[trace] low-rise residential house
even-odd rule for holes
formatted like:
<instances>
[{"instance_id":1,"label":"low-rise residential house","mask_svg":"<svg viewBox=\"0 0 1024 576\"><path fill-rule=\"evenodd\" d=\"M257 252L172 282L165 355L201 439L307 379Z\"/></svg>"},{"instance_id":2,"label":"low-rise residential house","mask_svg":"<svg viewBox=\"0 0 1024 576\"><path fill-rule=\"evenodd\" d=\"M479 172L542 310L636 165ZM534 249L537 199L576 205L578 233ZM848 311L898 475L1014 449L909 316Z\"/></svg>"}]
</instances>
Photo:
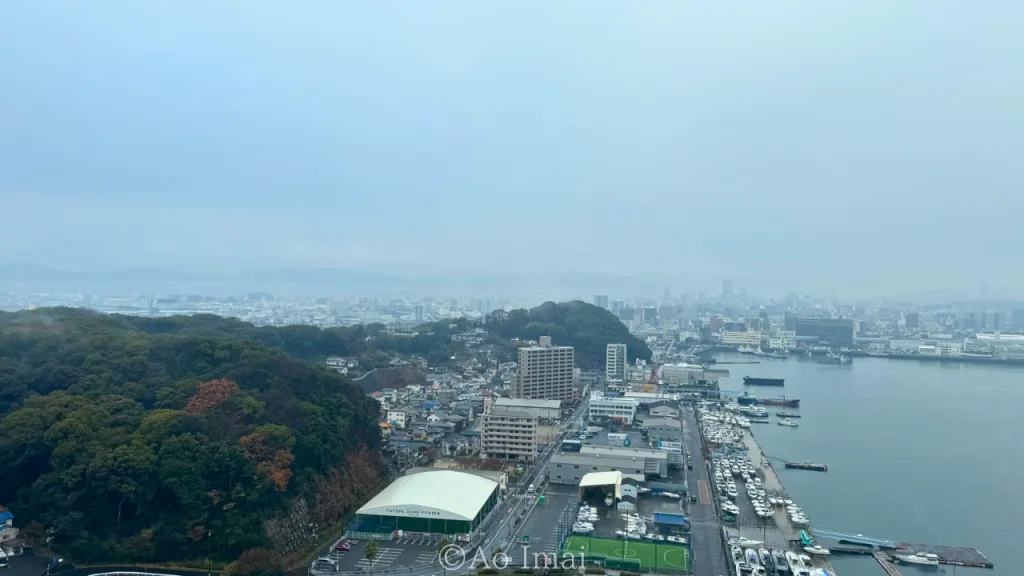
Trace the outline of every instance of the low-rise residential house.
<instances>
[{"instance_id":1,"label":"low-rise residential house","mask_svg":"<svg viewBox=\"0 0 1024 576\"><path fill-rule=\"evenodd\" d=\"M0 549L9 556L22 555L25 550L25 545L23 539L19 538L19 529L13 525L14 515L5 507L0 505Z\"/></svg>"},{"instance_id":2,"label":"low-rise residential house","mask_svg":"<svg viewBox=\"0 0 1024 576\"><path fill-rule=\"evenodd\" d=\"M409 416L407 412L403 410L388 410L386 418L386 421L392 424L395 428L404 429L409 425Z\"/></svg>"}]
</instances>

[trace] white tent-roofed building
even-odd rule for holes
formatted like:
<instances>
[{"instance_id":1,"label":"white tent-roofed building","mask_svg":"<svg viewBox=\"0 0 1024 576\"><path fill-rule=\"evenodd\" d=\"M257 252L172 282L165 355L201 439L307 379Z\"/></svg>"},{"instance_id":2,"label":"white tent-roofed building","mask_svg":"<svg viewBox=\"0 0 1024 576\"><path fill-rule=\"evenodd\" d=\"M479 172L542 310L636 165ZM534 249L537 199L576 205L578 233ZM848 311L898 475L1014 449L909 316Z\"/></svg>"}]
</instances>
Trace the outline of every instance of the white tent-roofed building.
<instances>
[{"instance_id":1,"label":"white tent-roofed building","mask_svg":"<svg viewBox=\"0 0 1024 576\"><path fill-rule=\"evenodd\" d=\"M400 477L357 511L357 526L355 532L380 534L398 531L421 534L458 535L465 539L477 529L487 515L499 501L500 493L499 483L483 476L452 470L434 470Z\"/></svg>"}]
</instances>

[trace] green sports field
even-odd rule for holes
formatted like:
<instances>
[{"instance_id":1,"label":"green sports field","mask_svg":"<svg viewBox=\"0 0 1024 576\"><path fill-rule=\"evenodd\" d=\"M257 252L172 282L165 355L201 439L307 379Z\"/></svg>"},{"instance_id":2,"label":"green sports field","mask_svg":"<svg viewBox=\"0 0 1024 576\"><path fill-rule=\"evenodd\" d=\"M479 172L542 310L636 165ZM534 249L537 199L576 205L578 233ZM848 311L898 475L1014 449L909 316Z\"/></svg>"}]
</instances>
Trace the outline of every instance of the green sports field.
<instances>
[{"instance_id":1,"label":"green sports field","mask_svg":"<svg viewBox=\"0 0 1024 576\"><path fill-rule=\"evenodd\" d=\"M622 558L639 561L643 569L654 568L669 569L673 571L689 571L691 567L688 548L682 545L666 543L653 544L644 542L607 539L573 535L566 542L563 552L579 554L579 553L601 555L611 558Z\"/></svg>"}]
</instances>

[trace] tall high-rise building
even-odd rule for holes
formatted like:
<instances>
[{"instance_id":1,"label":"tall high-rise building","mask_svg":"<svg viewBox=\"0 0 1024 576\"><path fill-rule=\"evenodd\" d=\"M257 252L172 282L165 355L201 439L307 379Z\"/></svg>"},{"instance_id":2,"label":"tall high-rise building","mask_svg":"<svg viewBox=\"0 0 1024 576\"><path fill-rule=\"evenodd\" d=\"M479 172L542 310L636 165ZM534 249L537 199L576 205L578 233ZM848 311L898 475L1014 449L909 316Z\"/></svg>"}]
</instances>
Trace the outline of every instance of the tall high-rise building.
<instances>
[{"instance_id":1,"label":"tall high-rise building","mask_svg":"<svg viewBox=\"0 0 1024 576\"><path fill-rule=\"evenodd\" d=\"M626 377L627 357L626 358L627 349L626 344L618 343L608 343L606 349L606 364L605 373L606 379L610 382L618 382L625 381Z\"/></svg>"},{"instance_id":2,"label":"tall high-rise building","mask_svg":"<svg viewBox=\"0 0 1024 576\"><path fill-rule=\"evenodd\" d=\"M906 314L905 319L905 326L907 330L918 329L920 326L920 318L919 314L915 312L911 312Z\"/></svg>"},{"instance_id":3,"label":"tall high-rise building","mask_svg":"<svg viewBox=\"0 0 1024 576\"><path fill-rule=\"evenodd\" d=\"M610 300L610 310L617 313L625 307L625 302L622 300Z\"/></svg>"},{"instance_id":4,"label":"tall high-rise building","mask_svg":"<svg viewBox=\"0 0 1024 576\"><path fill-rule=\"evenodd\" d=\"M570 400L573 396L574 374L574 348L570 346L553 346L549 336L541 336L539 345L519 348L518 355L518 373L514 394L517 398Z\"/></svg>"},{"instance_id":5,"label":"tall high-rise building","mask_svg":"<svg viewBox=\"0 0 1024 576\"><path fill-rule=\"evenodd\" d=\"M733 283L731 279L727 278L723 280L722 289L722 297L723 301L730 302L733 298Z\"/></svg>"},{"instance_id":6,"label":"tall high-rise building","mask_svg":"<svg viewBox=\"0 0 1024 576\"><path fill-rule=\"evenodd\" d=\"M598 294L593 296L593 304L596 306L607 309L609 308L609 296L601 294Z\"/></svg>"},{"instance_id":7,"label":"tall high-rise building","mask_svg":"<svg viewBox=\"0 0 1024 576\"><path fill-rule=\"evenodd\" d=\"M424 319L424 305L420 304L416 304L414 308L415 320L418 323L422 323Z\"/></svg>"}]
</instances>

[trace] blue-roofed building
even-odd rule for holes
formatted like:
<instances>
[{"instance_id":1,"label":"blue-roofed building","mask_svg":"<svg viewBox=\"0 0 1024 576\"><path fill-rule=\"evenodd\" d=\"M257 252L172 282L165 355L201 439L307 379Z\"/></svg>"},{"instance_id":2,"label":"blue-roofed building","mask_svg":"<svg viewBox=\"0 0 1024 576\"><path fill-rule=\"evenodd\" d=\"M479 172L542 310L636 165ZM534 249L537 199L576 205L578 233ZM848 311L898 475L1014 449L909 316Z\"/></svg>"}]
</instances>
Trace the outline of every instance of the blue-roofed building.
<instances>
[{"instance_id":1,"label":"blue-roofed building","mask_svg":"<svg viewBox=\"0 0 1024 576\"><path fill-rule=\"evenodd\" d=\"M6 507L0 506L0 546L5 554L12 556L24 553L24 542L18 537L19 533L19 529L13 526L14 515Z\"/></svg>"},{"instance_id":2,"label":"blue-roofed building","mask_svg":"<svg viewBox=\"0 0 1024 576\"><path fill-rule=\"evenodd\" d=\"M673 513L660 513L656 512L654 515L654 522L660 534L675 534L684 533L689 531L689 521L685 515Z\"/></svg>"}]
</instances>

